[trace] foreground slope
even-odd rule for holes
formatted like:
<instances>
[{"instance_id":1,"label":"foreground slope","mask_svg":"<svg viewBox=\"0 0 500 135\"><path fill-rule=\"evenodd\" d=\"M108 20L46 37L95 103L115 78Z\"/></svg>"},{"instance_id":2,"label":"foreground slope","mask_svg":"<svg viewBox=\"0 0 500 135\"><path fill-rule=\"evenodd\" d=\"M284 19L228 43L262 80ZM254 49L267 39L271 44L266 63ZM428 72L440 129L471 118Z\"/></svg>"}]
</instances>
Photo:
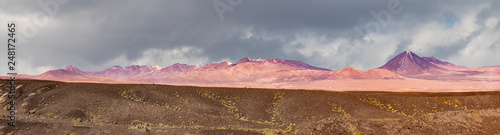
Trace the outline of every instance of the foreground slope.
<instances>
[{"instance_id":1,"label":"foreground slope","mask_svg":"<svg viewBox=\"0 0 500 135\"><path fill-rule=\"evenodd\" d=\"M239 88L197 87L142 84L108 84L86 83L71 83L48 81L24 80L18 80L19 87L16 94L18 124L15 128L7 126L7 118L0 119L1 134L11 133L18 134L63 134L64 132L80 134L143 134L147 132L154 134L261 134L268 132L276 132L296 134L351 134L357 132L375 134L470 134L499 133L500 119L499 107L500 92L415 93L365 92L337 92L306 90L291 90ZM5 105L8 101L6 97L8 80L2 80L0 101ZM0 114L7 114L7 110L1 110Z\"/></svg>"}]
</instances>

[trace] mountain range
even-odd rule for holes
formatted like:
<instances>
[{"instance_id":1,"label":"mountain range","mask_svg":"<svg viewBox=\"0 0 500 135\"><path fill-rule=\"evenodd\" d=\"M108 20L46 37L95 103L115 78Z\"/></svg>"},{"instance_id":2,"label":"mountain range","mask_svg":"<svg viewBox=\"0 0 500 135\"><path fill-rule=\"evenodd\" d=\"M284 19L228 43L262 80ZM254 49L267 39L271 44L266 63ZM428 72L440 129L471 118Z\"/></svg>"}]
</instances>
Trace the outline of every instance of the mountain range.
<instances>
[{"instance_id":1,"label":"mountain range","mask_svg":"<svg viewBox=\"0 0 500 135\"><path fill-rule=\"evenodd\" d=\"M83 71L71 65L64 69L51 70L41 74L33 76L27 75L21 75L17 78L26 79L34 79L51 80L71 82L90 82L113 83L150 83L191 85L230 86L244 86L255 87L261 85L271 85L279 88L289 85L315 84L321 82L336 80L351 80L350 82L373 80L412 80L417 83L420 80L448 81L497 81L500 71L500 66L496 66L480 68L469 68L442 61L434 57L421 57L410 51L405 51L396 56L381 67L365 71L349 67L345 67L341 70L332 70L316 67L310 65L299 61L275 59L252 59L248 57L243 58L234 64L228 62L214 63L198 66L177 63L167 67L131 65L124 68L117 65L106 69L102 71ZM494 80L491 76L495 76Z\"/></svg>"}]
</instances>

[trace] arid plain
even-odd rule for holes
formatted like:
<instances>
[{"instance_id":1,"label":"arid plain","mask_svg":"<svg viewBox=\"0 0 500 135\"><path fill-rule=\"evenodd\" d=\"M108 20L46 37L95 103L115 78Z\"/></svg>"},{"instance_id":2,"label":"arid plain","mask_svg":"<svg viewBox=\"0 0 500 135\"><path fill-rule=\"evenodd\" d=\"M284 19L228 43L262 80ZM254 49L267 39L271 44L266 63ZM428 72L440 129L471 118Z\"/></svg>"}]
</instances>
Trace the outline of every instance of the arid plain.
<instances>
[{"instance_id":1,"label":"arid plain","mask_svg":"<svg viewBox=\"0 0 500 135\"><path fill-rule=\"evenodd\" d=\"M2 127L1 134L136 134L496 134L500 133L500 66L469 68L442 61L432 57L420 57L409 51L405 51L395 57L381 67L365 71L346 66L341 70L332 70L316 67L297 61L274 59L258 59L244 58L234 64L226 62L195 66L183 64L175 64L169 67L143 66L136 65L127 67L115 66L102 71L83 71L73 66L69 66L65 69L51 70L39 75L17 75L16 104L17 126L13 127L8 126L8 97L9 81L7 76L2 77L0 99L4 108L0 113Z\"/></svg>"}]
</instances>

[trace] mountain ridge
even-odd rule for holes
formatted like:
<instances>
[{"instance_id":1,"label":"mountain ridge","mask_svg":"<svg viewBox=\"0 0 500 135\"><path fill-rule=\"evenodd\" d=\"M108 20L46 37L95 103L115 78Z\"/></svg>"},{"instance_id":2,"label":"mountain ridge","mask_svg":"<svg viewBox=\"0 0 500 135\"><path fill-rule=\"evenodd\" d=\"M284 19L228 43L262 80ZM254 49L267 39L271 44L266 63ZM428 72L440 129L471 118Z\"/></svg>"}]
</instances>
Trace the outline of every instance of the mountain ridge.
<instances>
[{"instance_id":1,"label":"mountain ridge","mask_svg":"<svg viewBox=\"0 0 500 135\"><path fill-rule=\"evenodd\" d=\"M449 81L473 81L474 85L480 86L489 89L498 88L497 84L484 82L493 82L500 79L496 79L491 75L496 75L500 76L500 68L493 67L483 68L469 68L440 60L434 57L421 57L410 51L406 51L399 54L380 67L368 70L360 70L353 67L345 67L340 70L333 70L312 66L306 63L292 60L270 59L253 59L249 57L245 57L241 59L236 63L227 62L213 63L198 66L178 63L165 67L152 66L146 65L134 65L123 67L116 65L101 71L83 71L72 65L70 65L64 69L51 70L39 75L16 75L21 79L31 79L52 80L70 82L76 81L81 82L126 83L148 83L205 86L228 87L246 87L289 88L328 89L343 89L341 90L357 89L355 90L370 88L369 90L403 88L403 90L425 87L421 82L431 83L435 80L439 83L443 83ZM439 84L441 85L432 85L432 88L441 88L452 84ZM467 86L459 86L462 88L471 89ZM481 85L477 85L478 81L483 82ZM468 85L466 84L454 84L452 85Z\"/></svg>"},{"instance_id":2,"label":"mountain ridge","mask_svg":"<svg viewBox=\"0 0 500 135\"><path fill-rule=\"evenodd\" d=\"M376 78L383 76L382 78L402 78L402 76L408 76L424 74L439 74L454 70L455 69L468 69L468 68L450 63L451 62L442 61L434 57L421 57L412 52L407 50L399 54L380 67L374 69L386 69L384 70L375 70L373 69L365 71L350 67L345 67L341 70L332 70L313 66L299 61L276 59L253 59L249 57L245 57L241 59L236 63L227 62L211 63L199 66L177 63L167 67L163 67L144 65L132 65L124 68L118 65L113 66L102 71L97 71L93 72L87 71L83 71L72 65L70 65L63 70L65 70L81 74L94 76L105 77L116 79L139 78L168 77L175 76L180 77L184 74L191 74L191 76L198 76L205 73L208 75L213 74L218 74L224 76L223 78L230 78L236 76L255 76L264 72L290 71L301 70L323 71L328 72L329 75L317 75L332 79L359 79ZM241 80L233 78L231 80ZM396 74L389 73L391 72ZM261 75L259 76L266 77Z\"/></svg>"},{"instance_id":3,"label":"mountain ridge","mask_svg":"<svg viewBox=\"0 0 500 135\"><path fill-rule=\"evenodd\" d=\"M407 51L400 53L385 64L382 66L378 68L383 69L387 69L401 75L413 75L427 73L433 74L437 74L447 70L446 68L440 67L430 61L419 56L412 52L407 50ZM443 62L441 61L434 58L436 63L437 62Z\"/></svg>"}]
</instances>

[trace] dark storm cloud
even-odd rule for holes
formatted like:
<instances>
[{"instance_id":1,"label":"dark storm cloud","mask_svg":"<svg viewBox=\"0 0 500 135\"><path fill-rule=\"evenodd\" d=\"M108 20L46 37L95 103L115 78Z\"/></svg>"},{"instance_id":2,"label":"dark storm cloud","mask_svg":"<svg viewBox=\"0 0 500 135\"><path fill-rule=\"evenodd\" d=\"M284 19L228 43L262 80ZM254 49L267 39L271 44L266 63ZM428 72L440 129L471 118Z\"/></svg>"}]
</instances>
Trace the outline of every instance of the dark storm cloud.
<instances>
[{"instance_id":1,"label":"dark storm cloud","mask_svg":"<svg viewBox=\"0 0 500 135\"><path fill-rule=\"evenodd\" d=\"M229 60L233 62L247 56L254 58L274 58L298 60L317 66L333 69L340 69L345 66L353 66L364 70L381 66L390 58L407 49L417 48L416 52L426 56L434 56L452 61L462 55L457 52L464 50L470 41L482 31L477 32L447 46L423 46L413 45L419 31L433 22L443 22L443 15L456 15L458 21L448 24L452 30L468 12L472 12L477 5L482 3L491 4L491 8L486 8L477 14L477 24L482 24L485 20L499 15L498 10L494 8L499 2L483 1L479 2L459 1L429 1L399 0L402 12L398 14L391 14L391 19L386 27L381 27L379 32L368 37L365 33L360 35L354 31L355 26L365 31L366 24L378 22L370 12L379 13L383 10L387 11L389 1L379 1L365 0L361 1L297 0L277 0L273 1L255 0L245 0L239 5L229 5L226 0L218 0L230 6L234 10L222 13L224 20L220 20L212 0L199 1L195 0L141 1L83 1L71 0L66 4L60 6L56 16L52 17L47 25L40 27L38 32L23 49L25 55L21 58L31 70L24 71L37 75L48 68L62 68L71 64L86 70L101 70L113 65L127 66L136 63L164 66L173 65L174 59L186 54L193 55L182 62L196 65ZM45 13L39 4L31 1L16 1L10 3L14 6L5 6L7 2L2 2L0 14L27 20L36 13ZM142 63L137 61L142 60L153 52L171 53ZM479 63L459 61L470 66L478 66ZM44 2L52 0L40 0ZM421 49L426 47L431 49Z\"/></svg>"}]
</instances>

